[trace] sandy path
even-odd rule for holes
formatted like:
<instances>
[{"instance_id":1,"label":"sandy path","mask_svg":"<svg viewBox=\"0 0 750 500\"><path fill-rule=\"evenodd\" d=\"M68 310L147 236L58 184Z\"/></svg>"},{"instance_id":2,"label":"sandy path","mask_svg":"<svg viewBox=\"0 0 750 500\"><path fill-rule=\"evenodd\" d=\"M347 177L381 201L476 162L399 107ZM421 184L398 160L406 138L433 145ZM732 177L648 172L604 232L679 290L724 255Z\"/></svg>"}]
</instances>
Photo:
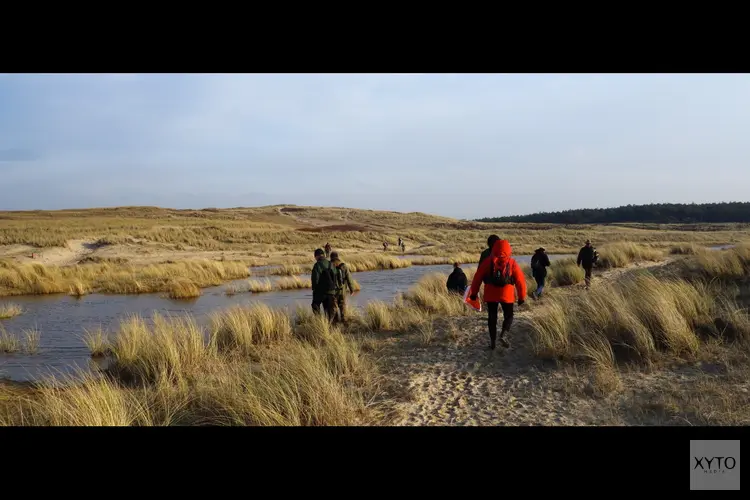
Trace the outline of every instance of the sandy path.
<instances>
[{"instance_id":1,"label":"sandy path","mask_svg":"<svg viewBox=\"0 0 750 500\"><path fill-rule=\"evenodd\" d=\"M597 413L594 401L579 400L571 401L562 389L564 375L543 365L531 355L523 320L530 312L516 314L517 322L511 332L511 347L508 351L499 347L492 353L486 349L489 342L485 315L479 313L456 321L454 338L446 342L436 341L430 345L421 345L421 339L401 339L391 347L384 361L390 371L389 376L405 385L411 394L410 400L399 404L396 425L589 425Z\"/></svg>"},{"instance_id":2,"label":"sandy path","mask_svg":"<svg viewBox=\"0 0 750 500\"><path fill-rule=\"evenodd\" d=\"M415 334L392 338L381 354L381 362L391 383L400 386L410 394L408 400L397 403L394 425L610 425L616 422L610 407L593 398L573 397L572 393L585 391L585 378L575 377L551 364L537 359L531 351L528 323L533 307L517 308L510 334L511 348L506 350L499 345L494 352L487 349L489 342L486 312L473 314L468 317L449 320L438 326L433 340L427 344L424 338ZM623 270L615 270L596 275L590 292L584 292L580 286L569 287L568 293L594 293L601 284L623 274ZM652 266L635 266L631 269L662 266L661 262ZM571 392L571 384L579 386Z\"/></svg>"},{"instance_id":3,"label":"sandy path","mask_svg":"<svg viewBox=\"0 0 750 500\"><path fill-rule=\"evenodd\" d=\"M3 255L13 257L20 262L35 262L47 265L66 266L75 264L81 259L94 253L98 248L93 241L87 240L69 240L66 247L57 247L40 249L29 246L22 246L20 245L7 248ZM30 257L33 253L34 258Z\"/></svg>"}]
</instances>

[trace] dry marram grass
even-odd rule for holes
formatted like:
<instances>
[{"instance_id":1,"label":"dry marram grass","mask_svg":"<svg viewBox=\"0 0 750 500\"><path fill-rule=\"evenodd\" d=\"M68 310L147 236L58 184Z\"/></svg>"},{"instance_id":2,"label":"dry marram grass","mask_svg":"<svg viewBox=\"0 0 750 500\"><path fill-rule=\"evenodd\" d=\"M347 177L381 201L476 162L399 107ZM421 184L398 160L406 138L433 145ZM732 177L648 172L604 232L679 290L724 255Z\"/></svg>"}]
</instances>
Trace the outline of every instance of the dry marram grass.
<instances>
[{"instance_id":1,"label":"dry marram grass","mask_svg":"<svg viewBox=\"0 0 750 500\"><path fill-rule=\"evenodd\" d=\"M0 305L0 319L8 319L19 315L23 313L23 309L20 305L13 303L6 303Z\"/></svg>"}]
</instances>

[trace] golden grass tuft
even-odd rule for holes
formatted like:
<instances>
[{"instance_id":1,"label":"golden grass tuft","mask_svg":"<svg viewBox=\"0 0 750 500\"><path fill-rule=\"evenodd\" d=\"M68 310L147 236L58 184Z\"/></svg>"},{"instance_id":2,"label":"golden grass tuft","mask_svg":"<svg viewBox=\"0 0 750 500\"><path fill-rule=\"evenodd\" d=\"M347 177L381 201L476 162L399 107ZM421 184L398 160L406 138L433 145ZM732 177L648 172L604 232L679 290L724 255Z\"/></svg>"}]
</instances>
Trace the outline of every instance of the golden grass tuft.
<instances>
[{"instance_id":1,"label":"golden grass tuft","mask_svg":"<svg viewBox=\"0 0 750 500\"><path fill-rule=\"evenodd\" d=\"M291 337L292 333L291 319L285 311L272 308L265 304L257 302L247 306L235 306L219 312L212 313L210 317L211 324L210 329L211 344L223 352L238 352L244 355L254 353L257 345L281 341Z\"/></svg>"},{"instance_id":2,"label":"golden grass tuft","mask_svg":"<svg viewBox=\"0 0 750 500\"><path fill-rule=\"evenodd\" d=\"M701 246L694 243L681 243L673 246L669 250L670 255L695 255L702 252L706 251L705 247L701 247Z\"/></svg>"},{"instance_id":3,"label":"golden grass tuft","mask_svg":"<svg viewBox=\"0 0 750 500\"><path fill-rule=\"evenodd\" d=\"M664 250L643 245L632 243L621 242L605 246L599 252L600 257L597 266L604 268L620 268L625 267L633 263L643 261L659 261L664 259L665 255Z\"/></svg>"},{"instance_id":4,"label":"golden grass tuft","mask_svg":"<svg viewBox=\"0 0 750 500\"><path fill-rule=\"evenodd\" d=\"M13 303L8 303L0 305L0 319L8 319L19 315L23 313L23 309L20 305Z\"/></svg>"},{"instance_id":5,"label":"golden grass tuft","mask_svg":"<svg viewBox=\"0 0 750 500\"><path fill-rule=\"evenodd\" d=\"M320 315L314 314L310 308L298 305L294 313L294 333L297 338L313 343L316 343L328 337L334 328L324 315Z\"/></svg>"},{"instance_id":6,"label":"golden grass tuft","mask_svg":"<svg viewBox=\"0 0 750 500\"><path fill-rule=\"evenodd\" d=\"M60 383L49 382L41 384L34 398L21 398L19 402L23 410L13 419L21 422L11 422L16 425L50 426L149 426L169 423L169 421L158 421L154 413L151 398L142 398L146 391L126 390L116 383L89 373L84 373L75 378L71 377L63 378Z\"/></svg>"},{"instance_id":7,"label":"golden grass tuft","mask_svg":"<svg viewBox=\"0 0 750 500\"><path fill-rule=\"evenodd\" d=\"M303 280L296 276L290 276L284 277L278 279L275 285L278 290L288 290L305 289L312 288L312 284L310 280Z\"/></svg>"},{"instance_id":8,"label":"golden grass tuft","mask_svg":"<svg viewBox=\"0 0 750 500\"><path fill-rule=\"evenodd\" d=\"M479 254L473 254L462 252L456 253L458 254L447 256L427 256L416 258L411 258L409 259L412 265L446 265L456 263L462 264L473 263L478 263L479 259Z\"/></svg>"},{"instance_id":9,"label":"golden grass tuft","mask_svg":"<svg viewBox=\"0 0 750 500\"><path fill-rule=\"evenodd\" d=\"M119 333L109 342L114 364L109 369L119 377L129 381L144 383L165 380L176 382L184 381L184 376L195 372L207 358L203 332L192 317L168 317L155 313L149 322L138 316L131 316L121 322Z\"/></svg>"},{"instance_id":10,"label":"golden grass tuft","mask_svg":"<svg viewBox=\"0 0 750 500\"><path fill-rule=\"evenodd\" d=\"M548 269L547 279L551 286L568 286L576 284L584 280L585 276L585 271L577 265L575 258L565 258L553 261Z\"/></svg>"},{"instance_id":11,"label":"golden grass tuft","mask_svg":"<svg viewBox=\"0 0 750 500\"><path fill-rule=\"evenodd\" d=\"M172 279L168 285L168 296L172 299L190 299L198 297L202 294L201 290L195 283L188 279Z\"/></svg>"},{"instance_id":12,"label":"golden grass tuft","mask_svg":"<svg viewBox=\"0 0 750 500\"><path fill-rule=\"evenodd\" d=\"M251 279L243 284L234 284L228 287L224 292L228 295L233 295L237 293L245 293L249 292L254 293L264 293L273 291L274 287L270 280L266 278L261 280L255 279Z\"/></svg>"},{"instance_id":13,"label":"golden grass tuft","mask_svg":"<svg viewBox=\"0 0 750 500\"><path fill-rule=\"evenodd\" d=\"M375 331L392 330L395 325L391 307L386 302L375 300L367 303L364 310L364 315L363 319L365 324L370 330Z\"/></svg>"},{"instance_id":14,"label":"golden grass tuft","mask_svg":"<svg viewBox=\"0 0 750 500\"><path fill-rule=\"evenodd\" d=\"M24 342L24 352L27 354L35 354L38 352L41 334L38 329L34 328L35 329L29 329L23 330Z\"/></svg>"},{"instance_id":15,"label":"golden grass tuft","mask_svg":"<svg viewBox=\"0 0 750 500\"><path fill-rule=\"evenodd\" d=\"M110 352L110 345L108 336L100 327L94 330L84 330L84 334L82 339L93 357L98 357L106 355Z\"/></svg>"},{"instance_id":16,"label":"golden grass tuft","mask_svg":"<svg viewBox=\"0 0 750 500\"><path fill-rule=\"evenodd\" d=\"M703 280L719 280L725 282L731 282L745 280L750 272L750 244L739 244L733 248L721 250L713 250L700 252L696 255L681 261L678 265L679 270L684 277L691 279L695 278Z\"/></svg>"},{"instance_id":17,"label":"golden grass tuft","mask_svg":"<svg viewBox=\"0 0 750 500\"><path fill-rule=\"evenodd\" d=\"M409 267L412 265L411 261L406 259L380 254L355 254L350 256L340 253L340 257L347 266L351 272L361 272L377 270L398 269Z\"/></svg>"},{"instance_id":18,"label":"golden grass tuft","mask_svg":"<svg viewBox=\"0 0 750 500\"><path fill-rule=\"evenodd\" d=\"M76 297L81 297L90 293L91 291L88 285L80 280L74 280L69 287L69 295Z\"/></svg>"},{"instance_id":19,"label":"golden grass tuft","mask_svg":"<svg viewBox=\"0 0 750 500\"><path fill-rule=\"evenodd\" d=\"M265 274L281 276L291 276L304 274L306 271L299 265L282 265L280 266L274 267L266 270L261 273ZM312 269L312 263L309 268ZM307 272L311 271L308 268Z\"/></svg>"},{"instance_id":20,"label":"golden grass tuft","mask_svg":"<svg viewBox=\"0 0 750 500\"><path fill-rule=\"evenodd\" d=\"M269 292L273 290L273 286L269 279L263 280L248 280L248 290L253 293L258 293Z\"/></svg>"},{"instance_id":21,"label":"golden grass tuft","mask_svg":"<svg viewBox=\"0 0 750 500\"><path fill-rule=\"evenodd\" d=\"M418 326L418 333L421 340L424 345L429 345L434 338L435 334L434 322L431 318Z\"/></svg>"},{"instance_id":22,"label":"golden grass tuft","mask_svg":"<svg viewBox=\"0 0 750 500\"><path fill-rule=\"evenodd\" d=\"M534 350L540 356L562 359L585 360L598 367L607 368L612 367L616 359L623 361L630 359L650 361L661 351L693 359L700 349L700 334L718 313L726 315L729 309L717 307L716 295L703 285L690 283L678 278L658 278L646 271L615 283L610 289L598 294L586 294L569 297L551 296L530 320Z\"/></svg>"},{"instance_id":23,"label":"golden grass tuft","mask_svg":"<svg viewBox=\"0 0 750 500\"><path fill-rule=\"evenodd\" d=\"M4 328L0 324L0 352L9 353L15 353L21 350L21 342L17 336L9 332Z\"/></svg>"},{"instance_id":24,"label":"golden grass tuft","mask_svg":"<svg viewBox=\"0 0 750 500\"><path fill-rule=\"evenodd\" d=\"M462 297L456 294L436 293L430 290L431 286L441 280L442 276L437 275L430 284L429 277L424 278L408 291L404 295L404 301L410 305L434 315L456 316L467 315L471 313L469 309L465 304Z\"/></svg>"}]
</instances>

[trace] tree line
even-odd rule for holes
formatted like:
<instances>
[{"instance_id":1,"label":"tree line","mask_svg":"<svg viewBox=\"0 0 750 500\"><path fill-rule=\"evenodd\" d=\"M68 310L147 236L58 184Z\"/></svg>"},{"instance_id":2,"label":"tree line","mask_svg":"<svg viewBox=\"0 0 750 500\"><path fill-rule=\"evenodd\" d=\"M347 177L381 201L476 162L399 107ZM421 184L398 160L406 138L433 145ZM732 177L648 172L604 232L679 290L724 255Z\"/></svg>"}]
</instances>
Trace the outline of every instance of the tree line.
<instances>
[{"instance_id":1,"label":"tree line","mask_svg":"<svg viewBox=\"0 0 750 500\"><path fill-rule=\"evenodd\" d=\"M722 202L724 203L683 204L671 204L667 203L639 205L629 205L611 208L599 208L577 209L554 212L542 212L525 215L518 215L477 219L474 221L481 222L508 222L533 223L578 224L634 223L657 223L661 224L674 223L743 223L750 222L750 202Z\"/></svg>"}]
</instances>

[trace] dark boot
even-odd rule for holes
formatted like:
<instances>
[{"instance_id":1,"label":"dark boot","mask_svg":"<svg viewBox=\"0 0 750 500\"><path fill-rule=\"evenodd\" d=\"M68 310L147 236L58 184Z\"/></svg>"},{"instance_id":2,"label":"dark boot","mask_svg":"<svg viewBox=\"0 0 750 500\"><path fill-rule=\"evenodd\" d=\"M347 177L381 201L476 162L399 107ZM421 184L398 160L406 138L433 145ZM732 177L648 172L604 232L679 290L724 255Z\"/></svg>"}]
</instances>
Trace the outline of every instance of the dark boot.
<instances>
[{"instance_id":1,"label":"dark boot","mask_svg":"<svg viewBox=\"0 0 750 500\"><path fill-rule=\"evenodd\" d=\"M491 332L490 335L490 344L489 348L490 350L494 350L496 346L496 332Z\"/></svg>"},{"instance_id":2,"label":"dark boot","mask_svg":"<svg viewBox=\"0 0 750 500\"><path fill-rule=\"evenodd\" d=\"M509 340L507 339L507 335L508 331L506 330L502 330L499 339L504 348L509 348L510 346Z\"/></svg>"}]
</instances>

